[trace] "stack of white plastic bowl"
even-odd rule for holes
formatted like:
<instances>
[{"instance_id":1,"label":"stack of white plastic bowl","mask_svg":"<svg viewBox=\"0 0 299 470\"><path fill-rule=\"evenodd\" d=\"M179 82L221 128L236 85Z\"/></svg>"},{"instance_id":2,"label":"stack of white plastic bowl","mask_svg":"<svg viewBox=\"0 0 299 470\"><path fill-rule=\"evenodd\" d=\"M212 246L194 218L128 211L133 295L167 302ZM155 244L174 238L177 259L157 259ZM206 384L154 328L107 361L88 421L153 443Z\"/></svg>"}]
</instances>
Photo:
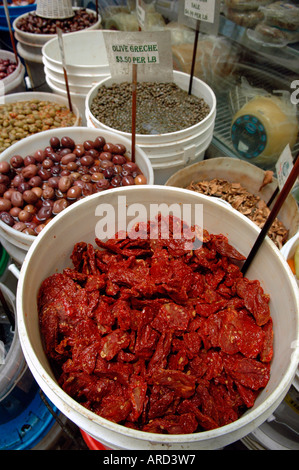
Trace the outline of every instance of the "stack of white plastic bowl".
<instances>
[{"instance_id":1,"label":"stack of white plastic bowl","mask_svg":"<svg viewBox=\"0 0 299 470\"><path fill-rule=\"evenodd\" d=\"M33 87L34 88L40 91L50 91L49 87L45 81L45 76L42 55L42 47L50 40L56 37L56 34L38 34L26 32L23 31L17 27L17 23L22 19L27 17L30 13L26 13L16 18L13 22L13 27L15 39L17 40L17 49L18 53L25 61L29 77L31 78ZM101 18L99 14L97 22L84 30L77 32L82 33L87 30L89 31L101 28ZM85 9L90 14L96 14L93 10ZM74 7L74 11L78 10L78 7ZM72 34L71 32L66 34Z\"/></svg>"},{"instance_id":2,"label":"stack of white plastic bowl","mask_svg":"<svg viewBox=\"0 0 299 470\"><path fill-rule=\"evenodd\" d=\"M18 64L16 69L10 74L6 77L0 81L0 97L7 94L20 92L25 90L25 84L24 80L25 72L25 68L19 59ZM0 59L9 59L11 63L15 63L16 59L14 53L4 50L0 50Z\"/></svg>"},{"instance_id":3,"label":"stack of white plastic bowl","mask_svg":"<svg viewBox=\"0 0 299 470\"><path fill-rule=\"evenodd\" d=\"M213 135L216 113L216 98L212 89L204 82L196 77L193 77L192 88L192 95L204 99L210 108L210 112L203 120L192 126L179 131L155 135L150 135L136 134L136 142L145 152L151 161L154 171L156 184L164 184L173 173L189 164L194 163L203 159L206 150L211 142ZM129 138L130 134L114 129L112 129L101 122L90 112L91 105L98 92L99 87L104 86L108 87L115 83L123 81L122 76L118 79L110 76L99 83L92 88L86 98L86 118L88 127L94 127L102 129L111 130ZM187 92L189 88L190 75L182 72L173 71L173 82Z\"/></svg>"},{"instance_id":4,"label":"stack of white plastic bowl","mask_svg":"<svg viewBox=\"0 0 299 470\"><path fill-rule=\"evenodd\" d=\"M70 93L72 100L79 108L81 115L85 117L85 99L91 88L97 83L109 76L109 66L103 34L101 30L92 30L79 32L69 33L63 37L64 51L67 75ZM67 93L58 38L56 37L45 44L42 49L44 68L47 83L54 92L66 96Z\"/></svg>"}]
</instances>

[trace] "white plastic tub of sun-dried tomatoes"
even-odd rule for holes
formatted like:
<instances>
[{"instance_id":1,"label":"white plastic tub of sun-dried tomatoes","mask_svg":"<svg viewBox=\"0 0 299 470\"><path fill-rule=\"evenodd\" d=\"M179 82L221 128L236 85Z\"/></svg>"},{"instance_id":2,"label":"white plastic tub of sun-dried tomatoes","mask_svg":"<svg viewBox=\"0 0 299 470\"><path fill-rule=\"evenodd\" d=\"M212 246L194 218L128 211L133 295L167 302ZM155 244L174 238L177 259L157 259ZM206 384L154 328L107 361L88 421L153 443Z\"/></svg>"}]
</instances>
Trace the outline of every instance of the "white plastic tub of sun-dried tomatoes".
<instances>
[{"instance_id":1,"label":"white plastic tub of sun-dried tomatoes","mask_svg":"<svg viewBox=\"0 0 299 470\"><path fill-rule=\"evenodd\" d=\"M298 288L290 269L279 250L269 239L265 239L245 274L246 280L238 274L259 233L257 226L243 215L214 199L185 189L147 185L112 189L81 200L56 216L32 243L21 268L17 294L17 314L20 339L26 361L40 387L58 409L90 436L109 449L170 450L220 449L244 437L262 424L282 402L291 385L298 366L299 352L299 311ZM175 216L191 225L203 226L205 232L195 231L197 239L203 238L203 246L186 245L181 252L180 237L169 245L164 239L161 245L154 229L149 242L142 238L142 224L153 217L158 204L158 213L175 211ZM266 319L253 321L255 308L264 304L263 315L269 309ZM237 419L234 411L242 397L249 405ZM77 296L68 297L66 285L77 283ZM273 329L264 349L264 321ZM129 231L117 240L111 235L116 228ZM234 321L221 323L224 318L235 318L239 315L239 330ZM103 241L109 237L111 252L104 251ZM256 332L263 343L262 349L256 350ZM269 370L268 380L260 382L261 372ZM254 285L259 286L255 296L248 295ZM237 284L229 281L234 272L237 276ZM137 226L140 242L132 236ZM128 305L120 310L115 301ZM101 309L102 302L106 303L104 318ZM115 330L112 325L116 317L119 323ZM206 288L199 287L203 275ZM38 300L47 307L41 312ZM39 297L42 282L44 287L43 295ZM245 335L239 344L241 329ZM211 362L200 362L207 356ZM56 374L61 366L64 373ZM195 301L195 310L190 309Z\"/></svg>"}]
</instances>

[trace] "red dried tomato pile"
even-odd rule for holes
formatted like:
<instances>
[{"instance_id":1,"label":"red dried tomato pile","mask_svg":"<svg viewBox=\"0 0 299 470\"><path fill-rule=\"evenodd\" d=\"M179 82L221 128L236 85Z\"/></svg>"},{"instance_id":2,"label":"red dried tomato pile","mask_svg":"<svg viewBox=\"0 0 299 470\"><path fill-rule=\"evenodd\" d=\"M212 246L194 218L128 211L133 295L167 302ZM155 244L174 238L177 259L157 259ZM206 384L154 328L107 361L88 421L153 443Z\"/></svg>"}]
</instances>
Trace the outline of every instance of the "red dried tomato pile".
<instances>
[{"instance_id":1,"label":"red dried tomato pile","mask_svg":"<svg viewBox=\"0 0 299 470\"><path fill-rule=\"evenodd\" d=\"M273 335L269 306L269 296L264 293L258 281L244 278L237 264L244 259L229 243L224 234L214 235L203 231L202 246L186 251L183 239L167 238L134 238L129 235L102 242L96 238L97 247L81 242L76 244L71 257L73 266L44 280L39 291L38 302L41 329L46 353L54 367L60 384L64 391L88 409L109 420L139 430L157 433L182 434L210 430L237 420L247 408L252 407L258 394L269 380ZM143 229L149 235L153 223L149 222Z\"/></svg>"}]
</instances>

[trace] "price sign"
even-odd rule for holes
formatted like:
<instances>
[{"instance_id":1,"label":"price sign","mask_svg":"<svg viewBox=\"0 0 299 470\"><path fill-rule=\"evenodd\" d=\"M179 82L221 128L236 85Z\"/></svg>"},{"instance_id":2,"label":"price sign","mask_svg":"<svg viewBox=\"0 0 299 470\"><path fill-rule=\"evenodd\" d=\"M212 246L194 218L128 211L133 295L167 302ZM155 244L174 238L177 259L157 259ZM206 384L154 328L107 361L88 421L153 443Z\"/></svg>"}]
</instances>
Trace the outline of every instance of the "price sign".
<instances>
[{"instance_id":1,"label":"price sign","mask_svg":"<svg viewBox=\"0 0 299 470\"><path fill-rule=\"evenodd\" d=\"M119 82L132 79L132 65L138 65L138 81L155 81L164 82L173 81L173 69L171 45L171 35L170 31L161 31L157 32L104 32L104 36L111 76Z\"/></svg>"},{"instance_id":2,"label":"price sign","mask_svg":"<svg viewBox=\"0 0 299 470\"><path fill-rule=\"evenodd\" d=\"M179 22L193 29L199 29L201 32L209 34L217 34L219 26L220 6L220 0L180 0L179 7L178 18Z\"/></svg>"}]
</instances>

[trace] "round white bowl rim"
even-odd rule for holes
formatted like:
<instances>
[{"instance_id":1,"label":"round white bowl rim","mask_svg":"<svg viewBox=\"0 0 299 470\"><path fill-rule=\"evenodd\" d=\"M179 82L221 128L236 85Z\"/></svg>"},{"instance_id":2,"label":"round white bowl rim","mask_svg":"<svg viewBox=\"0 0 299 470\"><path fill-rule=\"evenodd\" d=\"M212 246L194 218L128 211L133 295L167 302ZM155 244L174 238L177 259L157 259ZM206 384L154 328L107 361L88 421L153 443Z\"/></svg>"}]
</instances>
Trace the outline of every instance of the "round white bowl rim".
<instances>
[{"instance_id":1,"label":"round white bowl rim","mask_svg":"<svg viewBox=\"0 0 299 470\"><path fill-rule=\"evenodd\" d=\"M215 94L211 87L207 83L196 77L193 77L194 81L202 85L208 90L211 95L213 103L209 113L206 117L197 123L187 128L182 129L178 131L166 133L161 133L156 135L152 135L136 134L136 136L142 137L146 137L150 139L157 138L157 136L161 136L161 137L170 135L175 137L179 134L183 132L187 132L192 131L197 126L205 124L206 121L212 117L215 118L216 114L216 105L217 103ZM92 114L90 110L89 104L91 97L96 90L101 86L105 85L105 82L109 81L112 79L111 75L105 78L91 88L86 97L85 103L85 107L88 113ZM119 131L104 124L97 119L93 115L93 119L99 124L104 127L108 130L113 130L120 133L125 136L130 135L130 133ZM174 75L181 76L189 77L189 74L182 72L177 71L173 70Z\"/></svg>"},{"instance_id":2,"label":"round white bowl rim","mask_svg":"<svg viewBox=\"0 0 299 470\"><path fill-rule=\"evenodd\" d=\"M49 136L65 133L75 133L79 131L81 132L85 129L87 132L91 131L92 133L100 135L101 134L101 129L96 128L94 129L90 128L86 128L78 126L73 126L71 127L66 127L62 128L52 129L26 137L26 144L36 140L38 134L42 134L42 136ZM0 219L0 228L12 236L12 238L17 237L21 243L23 242L26 247L34 241L38 237L20 232L6 224ZM19 147L22 147L22 142L24 145L24 139L14 144L6 150L1 153L5 156L10 152L8 151L12 149L14 154L14 150L16 147L16 154ZM112 137L116 139L119 137L115 132L109 132L103 129L102 132L108 137ZM145 159L149 160L147 156L140 146L136 146ZM153 180L154 179L152 166L149 164L150 179ZM131 145L130 141L124 137L121 137L123 141L127 141L127 146Z\"/></svg>"},{"instance_id":3,"label":"round white bowl rim","mask_svg":"<svg viewBox=\"0 0 299 470\"><path fill-rule=\"evenodd\" d=\"M17 300L18 324L20 339L25 357L37 381L43 384L45 380L50 391L54 394L53 401L55 405L55 398L60 401L62 396L66 405L89 421L91 428L95 425L101 425L102 427L120 434L144 441L159 441L160 444L167 443L173 444L181 442L187 443L220 437L226 433L236 432L247 424L247 417L249 412L251 416L251 422L258 420L265 411L266 404L264 402L257 406L256 410L249 410L237 420L229 424L213 430L189 434L166 435L134 430L108 420L99 416L88 410L73 399L61 389L55 380L42 368L42 375L39 371L40 367L36 357L33 361L28 352L28 348L30 351L30 342L26 331L26 327L22 317L22 288L27 267L34 252L38 244L42 243L43 239L55 224L60 223L60 219L73 210L74 206L70 206L54 218L35 240L28 251L22 266L18 283ZM273 403L277 400L283 398L281 389L288 387L297 369L299 360L299 341L297 341L292 353L288 369L284 374L283 378L278 387L268 396L267 400ZM220 203L217 199L197 193L191 192L199 200L209 200L210 203L217 205L221 204L224 211L232 211L258 234L259 230L255 224L243 215L231 208ZM145 186L110 189L116 193L127 191L137 191L141 188L151 191L152 188L162 191L190 193L187 189L155 185L147 185ZM294 290L298 288L281 254L274 244L270 240L264 239L265 243L270 244L272 250L275 256L279 257L283 262L282 266ZM89 197L89 200L103 197L103 193L98 193ZM76 203L76 206L85 204L87 200L83 199ZM299 299L296 297L296 302L299 310Z\"/></svg>"}]
</instances>

